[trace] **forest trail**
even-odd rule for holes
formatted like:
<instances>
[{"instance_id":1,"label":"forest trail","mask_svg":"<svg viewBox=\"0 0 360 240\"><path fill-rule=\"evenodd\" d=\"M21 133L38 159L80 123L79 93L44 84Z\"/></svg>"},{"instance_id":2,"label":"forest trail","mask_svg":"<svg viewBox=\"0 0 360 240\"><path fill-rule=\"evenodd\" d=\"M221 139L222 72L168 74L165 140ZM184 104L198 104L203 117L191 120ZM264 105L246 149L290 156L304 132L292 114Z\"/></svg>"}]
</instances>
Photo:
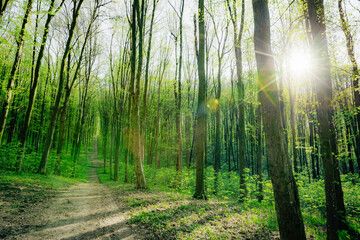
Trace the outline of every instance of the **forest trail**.
<instances>
[{"instance_id":1,"label":"forest trail","mask_svg":"<svg viewBox=\"0 0 360 240\"><path fill-rule=\"evenodd\" d=\"M51 204L36 216L28 216L35 220L31 226L22 226L26 229L19 229L18 234L5 239L61 239L65 240L76 239L128 239L126 240L141 239L125 224L125 208L120 205L114 199L112 190L99 182L97 172L101 162L92 155L91 160L92 165L89 171L88 179L88 183L80 183L72 186L53 199Z\"/></svg>"}]
</instances>

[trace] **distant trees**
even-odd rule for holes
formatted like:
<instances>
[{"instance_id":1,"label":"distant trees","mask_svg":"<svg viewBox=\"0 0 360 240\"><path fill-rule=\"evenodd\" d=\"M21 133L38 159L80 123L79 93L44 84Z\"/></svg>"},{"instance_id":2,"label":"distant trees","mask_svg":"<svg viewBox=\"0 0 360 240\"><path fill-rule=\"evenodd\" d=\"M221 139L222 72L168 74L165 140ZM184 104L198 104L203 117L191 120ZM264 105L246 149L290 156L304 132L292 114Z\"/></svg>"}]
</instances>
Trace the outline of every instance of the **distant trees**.
<instances>
[{"instance_id":1,"label":"distant trees","mask_svg":"<svg viewBox=\"0 0 360 240\"><path fill-rule=\"evenodd\" d=\"M20 142L24 150L23 154L25 154L27 135L28 129L30 125L31 121L32 113L33 111L39 83L40 74L40 70L45 51L46 44L49 32L49 29L51 21L55 15L61 8L65 1L63 0L53 13L55 2L55 0L52 0L48 10L47 19L45 24L39 52L34 71L34 76L31 83L30 87L29 96L29 100L24 121L23 125L19 134ZM23 156L21 156L19 162L18 171L21 171Z\"/></svg>"},{"instance_id":2,"label":"distant trees","mask_svg":"<svg viewBox=\"0 0 360 240\"><path fill-rule=\"evenodd\" d=\"M8 116L10 105L13 95L15 79L18 73L19 67L23 52L25 37L25 32L28 24L29 18L30 13L32 8L33 0L28 0L26 3L26 7L25 14L23 18L21 27L19 35L17 42L17 48L15 56L8 81L7 85L6 94L2 104L0 119L0 144L4 133L6 123ZM6 1L4 6L6 8Z\"/></svg>"},{"instance_id":3,"label":"distant trees","mask_svg":"<svg viewBox=\"0 0 360 240\"><path fill-rule=\"evenodd\" d=\"M354 42L350 27L348 22L346 18L346 15L342 6L344 1L338 0L338 9L340 17L341 24L341 28L345 36L346 40L347 53L352 66L352 83L354 99L354 105L358 112L360 108L360 98L359 85L360 75L354 49ZM356 114L356 119L358 128L356 129L355 119L351 119L353 127L352 128L354 132L356 144L360 144L360 114ZM354 144L355 152L357 160L358 166L360 166L360 148L358 145ZM359 168L359 177L360 175L360 167ZM348 129L349 131L349 126Z\"/></svg>"},{"instance_id":4,"label":"distant trees","mask_svg":"<svg viewBox=\"0 0 360 240\"><path fill-rule=\"evenodd\" d=\"M85 0L81 0L77 1L73 1L72 20L70 26L69 33L62 58L59 73L60 73L58 86L55 103L52 109L51 118L49 126L48 125L47 135L41 160L37 172L41 174L45 174L49 155L51 146L53 142L56 124L59 111L60 103L62 97L63 89L65 81L65 70L67 58L70 53L72 41L75 31L75 29L80 12L81 7L84 1Z\"/></svg>"}]
</instances>

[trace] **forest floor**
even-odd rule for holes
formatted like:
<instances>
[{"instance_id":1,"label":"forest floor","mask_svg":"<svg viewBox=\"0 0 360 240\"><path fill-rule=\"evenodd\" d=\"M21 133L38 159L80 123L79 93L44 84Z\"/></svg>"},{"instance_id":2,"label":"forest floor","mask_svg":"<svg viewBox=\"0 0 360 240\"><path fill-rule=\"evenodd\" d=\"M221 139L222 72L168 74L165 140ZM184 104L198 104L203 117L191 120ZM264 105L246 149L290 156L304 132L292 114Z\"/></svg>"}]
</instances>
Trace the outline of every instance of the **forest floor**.
<instances>
[{"instance_id":1,"label":"forest floor","mask_svg":"<svg viewBox=\"0 0 360 240\"><path fill-rule=\"evenodd\" d=\"M102 167L102 161L96 158L94 154L82 164L86 180L64 178L51 175L47 176L32 174L18 175L14 173L0 171L0 239L156 239L223 239L272 240L279 239L279 234L271 191L264 190L264 200L261 204L254 198L242 203L227 198L213 197L206 201L193 199L190 193L180 193L173 187L169 189L156 188L154 182L160 184L164 176L156 175L153 180L149 179L152 184L151 190L139 190L135 188L133 183L113 182ZM298 180L302 201L303 216L308 239L325 239L325 226L323 182L319 181L308 184ZM360 214L359 210L358 186L347 180L344 184L346 204L350 222L357 228ZM344 235L343 239L350 239ZM168 185L173 186L168 180Z\"/></svg>"},{"instance_id":2,"label":"forest floor","mask_svg":"<svg viewBox=\"0 0 360 240\"><path fill-rule=\"evenodd\" d=\"M154 190L149 189L141 190L135 188L133 183L126 184L112 181L107 174L103 173L105 169L99 168L99 177L101 182L115 190L117 195L116 200L127 205L129 213L126 218L128 224L135 228L140 229L145 239L170 240L176 239L189 240L200 240L204 239L213 240L223 239L266 240L276 240L280 239L276 220L276 216L274 208L269 206L263 206L255 202L255 206L249 207L236 201L215 199L203 200L194 200L191 195L178 193L174 191ZM308 235L308 239L315 239L314 235Z\"/></svg>"},{"instance_id":3,"label":"forest floor","mask_svg":"<svg viewBox=\"0 0 360 240\"><path fill-rule=\"evenodd\" d=\"M97 172L101 163L92 158L92 163L88 173L88 181L57 189L40 187L36 184L30 183L26 184L17 182L12 182L6 185L6 181L1 181L0 188L0 238L3 239L129 239L141 239L140 235L136 234L134 230L126 224L125 217L127 214L125 205L118 201L114 201L114 191L103 184L99 183Z\"/></svg>"}]
</instances>

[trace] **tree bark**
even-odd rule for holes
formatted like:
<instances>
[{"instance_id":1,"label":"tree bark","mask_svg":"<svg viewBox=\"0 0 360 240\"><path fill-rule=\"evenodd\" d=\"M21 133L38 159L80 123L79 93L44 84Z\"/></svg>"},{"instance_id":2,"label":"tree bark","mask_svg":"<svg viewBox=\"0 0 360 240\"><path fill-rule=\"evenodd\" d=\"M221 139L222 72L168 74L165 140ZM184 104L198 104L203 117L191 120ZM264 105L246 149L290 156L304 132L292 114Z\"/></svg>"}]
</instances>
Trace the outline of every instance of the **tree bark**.
<instances>
[{"instance_id":1,"label":"tree bark","mask_svg":"<svg viewBox=\"0 0 360 240\"><path fill-rule=\"evenodd\" d=\"M132 31L132 38L131 61L131 89L130 89L132 97L132 108L131 115L132 119L131 126L131 134L132 150L134 158L134 170L136 177L136 188L147 188L143 168L143 158L141 142L140 123L139 111L140 89L140 83L142 60L143 28L143 24L144 10L145 6L144 4L144 0L142 0L141 9L139 5L139 0L134 0L133 6L131 27ZM136 41L136 25L138 24L139 31L139 50L138 69L136 72L136 50L137 46Z\"/></svg>"},{"instance_id":2,"label":"tree bark","mask_svg":"<svg viewBox=\"0 0 360 240\"><path fill-rule=\"evenodd\" d=\"M183 18L184 6L185 0L181 0L181 5L179 21L180 21L179 26L179 32L180 37L179 48L179 60L178 75L177 90L175 90L176 96L176 112L175 116L176 126L176 165L175 163L177 175L176 176L177 186L179 187L181 184L182 161L182 144L181 111L181 100L182 96L181 92L182 88L181 84L182 72L182 68L183 46Z\"/></svg>"},{"instance_id":3,"label":"tree bark","mask_svg":"<svg viewBox=\"0 0 360 240\"><path fill-rule=\"evenodd\" d=\"M260 95L260 99L262 114L264 120L264 128L267 154L270 173L274 191L275 202L275 206L281 239L306 239L297 188L292 172L290 160L288 155L286 142L284 137L282 121L279 104L279 92L275 77L275 66L271 46L269 9L267 0L253 0L254 24L254 37L255 53L258 71L258 85L261 90Z\"/></svg>"},{"instance_id":4,"label":"tree bark","mask_svg":"<svg viewBox=\"0 0 360 240\"><path fill-rule=\"evenodd\" d=\"M328 54L328 47L326 31L323 0L307 0L310 24L311 25L312 43L312 47L315 51L314 75L316 80L315 85L316 96L319 103L317 111L317 116L319 124L319 133L324 171L325 183L326 208L327 218L327 240L339 239L337 231L343 228L345 223L344 216L345 212L341 211L343 204L341 185L337 160L334 155L336 152L336 143L334 130L334 126L332 125L333 109L331 104L332 98L332 84L330 68L330 58Z\"/></svg>"},{"instance_id":5,"label":"tree bark","mask_svg":"<svg viewBox=\"0 0 360 240\"><path fill-rule=\"evenodd\" d=\"M206 135L207 117L206 94L206 87L205 64L205 23L204 0L199 0L198 5L198 17L199 35L198 58L198 70L199 84L198 101L195 137L195 152L196 174L196 186L195 191L194 198L199 199L206 199L205 186L205 169Z\"/></svg>"},{"instance_id":6,"label":"tree bark","mask_svg":"<svg viewBox=\"0 0 360 240\"><path fill-rule=\"evenodd\" d=\"M262 149L263 142L262 135L262 123L261 106L258 106L256 110L256 119L257 129L256 127L257 134L256 132L257 138L257 169L256 173L258 176L258 193L257 198L260 203L263 199L263 194L262 175L262 156L263 158Z\"/></svg>"}]
</instances>

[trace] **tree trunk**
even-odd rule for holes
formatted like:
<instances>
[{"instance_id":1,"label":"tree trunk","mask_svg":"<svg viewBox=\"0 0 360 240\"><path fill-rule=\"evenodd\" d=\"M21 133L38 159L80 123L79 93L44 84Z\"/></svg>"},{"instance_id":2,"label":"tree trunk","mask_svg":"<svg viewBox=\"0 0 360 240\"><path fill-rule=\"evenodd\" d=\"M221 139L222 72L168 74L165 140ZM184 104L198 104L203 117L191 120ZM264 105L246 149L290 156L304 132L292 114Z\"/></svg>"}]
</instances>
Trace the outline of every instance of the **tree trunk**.
<instances>
[{"instance_id":1,"label":"tree trunk","mask_svg":"<svg viewBox=\"0 0 360 240\"><path fill-rule=\"evenodd\" d=\"M256 121L257 127L256 125L257 137L257 169L256 173L258 176L258 193L257 198L260 203L263 199L263 195L262 176L262 156L263 158L262 149L263 142L262 137L262 121L261 110L261 106L258 106L256 110Z\"/></svg>"},{"instance_id":2,"label":"tree trunk","mask_svg":"<svg viewBox=\"0 0 360 240\"><path fill-rule=\"evenodd\" d=\"M196 186L195 191L194 198L199 199L206 199L205 186L205 169L206 135L206 121L207 116L206 95L206 87L205 64L205 23L204 0L199 0L198 7L199 12L198 13L199 38L198 55L198 70L199 84L198 101L195 137L195 150L196 174Z\"/></svg>"},{"instance_id":3,"label":"tree trunk","mask_svg":"<svg viewBox=\"0 0 360 240\"><path fill-rule=\"evenodd\" d=\"M290 82L288 82L288 86L289 94L290 105L291 129L292 142L293 160L293 166L295 174L300 172L301 164L298 167L297 161L298 157L296 143L296 120L294 107L296 107L294 105L296 97L292 92L291 85L290 87Z\"/></svg>"},{"instance_id":4,"label":"tree trunk","mask_svg":"<svg viewBox=\"0 0 360 240\"><path fill-rule=\"evenodd\" d=\"M258 81L260 92L260 99L263 119L265 119L264 124L264 129L269 169L274 190L275 206L281 239L306 239L297 188L292 172L291 165L287 150L287 147L283 132L283 128L279 104L279 93L275 77L275 68L273 56L271 48L269 8L267 0L253 0L254 24L254 39L255 53L258 71Z\"/></svg>"},{"instance_id":5,"label":"tree trunk","mask_svg":"<svg viewBox=\"0 0 360 240\"><path fill-rule=\"evenodd\" d=\"M136 188L146 188L146 182L143 169L143 158L141 142L139 107L140 91L140 83L142 60L143 28L143 20L145 4L144 6L144 0L142 0L142 4L141 9L139 5L139 0L134 0L133 6L131 27L132 29L132 38L131 61L131 89L130 89L132 97L132 108L131 115L132 119L131 126L131 134L132 150L134 158L134 170L136 177ZM138 68L137 73L135 68L136 62L136 50L137 46L136 41L136 23L138 23L139 31L139 51ZM138 22L136 21L137 17L138 15ZM136 79L134 78L136 73ZM140 13L140 8L141 10L141 16Z\"/></svg>"},{"instance_id":6,"label":"tree trunk","mask_svg":"<svg viewBox=\"0 0 360 240\"><path fill-rule=\"evenodd\" d=\"M331 103L332 99L332 85L330 69L330 59L328 53L328 45L327 41L323 0L307 0L311 29L311 33L313 38L312 43L312 47L315 51L314 75L317 80L315 83L315 88L317 99L319 103L317 111L317 116L319 124L319 133L324 171L325 183L326 206L327 220L327 240L339 239L337 231L343 228L344 212L340 213L343 203L340 203L342 198L339 194L339 189L341 192L341 182L335 183L339 178L339 170L337 167L337 159L335 159L336 149L336 145L334 129L332 125L333 111Z\"/></svg>"},{"instance_id":7,"label":"tree trunk","mask_svg":"<svg viewBox=\"0 0 360 240\"><path fill-rule=\"evenodd\" d=\"M221 131L220 120L221 122L220 115L220 107L221 87L221 59L219 59L218 71L217 82L217 87L215 99L216 108L215 109L215 155L214 160L215 158L214 165L215 178L214 183L214 193L217 194L218 192L218 178L220 169L221 153Z\"/></svg>"},{"instance_id":8,"label":"tree trunk","mask_svg":"<svg viewBox=\"0 0 360 240\"><path fill-rule=\"evenodd\" d=\"M181 4L179 29L180 33L179 54L179 59L178 78L176 94L176 112L175 116L176 124L176 165L175 163L176 169L176 179L178 188L181 184L182 161L182 141L181 118L181 100L182 96L181 92L182 88L181 83L182 74L183 40L183 18L184 6L185 0L181 0Z\"/></svg>"}]
</instances>

